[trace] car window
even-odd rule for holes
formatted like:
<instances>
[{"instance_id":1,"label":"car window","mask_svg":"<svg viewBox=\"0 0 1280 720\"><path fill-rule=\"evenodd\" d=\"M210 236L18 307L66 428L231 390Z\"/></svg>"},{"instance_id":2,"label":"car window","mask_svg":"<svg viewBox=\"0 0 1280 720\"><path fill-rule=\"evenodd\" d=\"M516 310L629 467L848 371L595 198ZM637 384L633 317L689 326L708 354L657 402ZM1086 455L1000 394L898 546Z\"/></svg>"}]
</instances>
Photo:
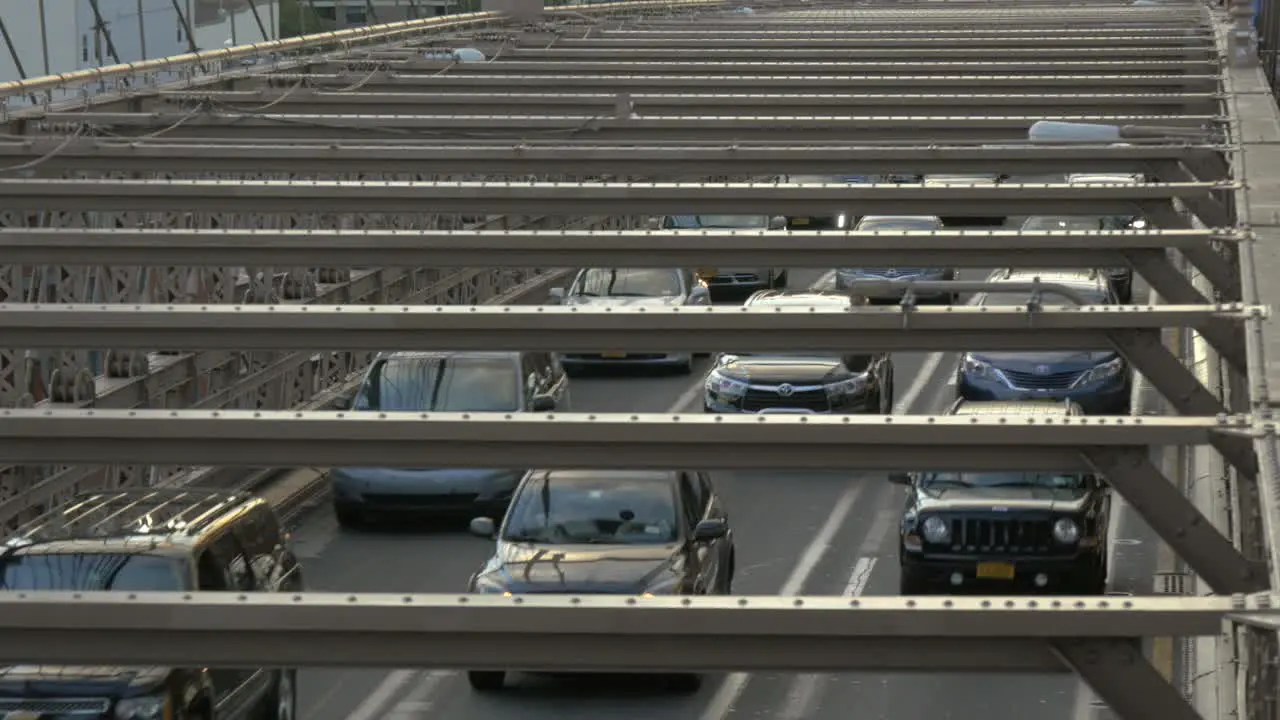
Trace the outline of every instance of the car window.
<instances>
[{"instance_id":1,"label":"car window","mask_svg":"<svg viewBox=\"0 0 1280 720\"><path fill-rule=\"evenodd\" d=\"M1066 216L1064 217L1032 217L1027 219L1022 226L1022 230L1027 231L1096 231L1104 229L1104 219L1098 217L1076 216Z\"/></svg>"},{"instance_id":2,"label":"car window","mask_svg":"<svg viewBox=\"0 0 1280 720\"><path fill-rule=\"evenodd\" d=\"M981 305L1026 305L1029 301L1032 294L1027 292L987 293L982 300ZM1086 300L1088 304L1106 304L1108 300L1107 292L1099 288L1090 288L1072 287L1072 291ZM1041 291L1041 302L1046 305L1077 305L1076 301L1066 296L1053 292ZM1050 285L1052 280L1045 283Z\"/></svg>"},{"instance_id":3,"label":"car window","mask_svg":"<svg viewBox=\"0 0 1280 720\"><path fill-rule=\"evenodd\" d=\"M251 508L234 528L235 537L248 554L250 558L253 577L260 583L265 582L274 574L276 563L276 549L281 543L282 539L279 525L274 513L266 506L258 505Z\"/></svg>"},{"instance_id":4,"label":"car window","mask_svg":"<svg viewBox=\"0 0 1280 720\"><path fill-rule=\"evenodd\" d=\"M678 296L682 294L682 287L678 270L670 269L628 268L592 268L584 271L580 277L573 294L591 297L663 297Z\"/></svg>"},{"instance_id":5,"label":"car window","mask_svg":"<svg viewBox=\"0 0 1280 720\"><path fill-rule=\"evenodd\" d=\"M937 218L919 218L905 217L899 218L885 217L883 218L865 218L858 223L856 229L862 231L926 231L937 230L942 227L942 223Z\"/></svg>"},{"instance_id":6,"label":"car window","mask_svg":"<svg viewBox=\"0 0 1280 720\"><path fill-rule=\"evenodd\" d=\"M921 476L921 486L926 487L1036 487L1052 489L1077 489L1086 487L1087 476L1082 474L1055 472L1014 472L955 473L929 473Z\"/></svg>"},{"instance_id":7,"label":"car window","mask_svg":"<svg viewBox=\"0 0 1280 720\"><path fill-rule=\"evenodd\" d=\"M692 528L700 522L705 514L706 502L700 491L700 486L694 482L692 476L688 473L681 473L680 484L682 499L682 505L688 527Z\"/></svg>"},{"instance_id":8,"label":"car window","mask_svg":"<svg viewBox=\"0 0 1280 720\"><path fill-rule=\"evenodd\" d=\"M665 217L664 227L671 229L727 228L763 229L768 228L770 216L766 215L678 215Z\"/></svg>"},{"instance_id":9,"label":"car window","mask_svg":"<svg viewBox=\"0 0 1280 720\"><path fill-rule=\"evenodd\" d=\"M550 473L531 477L522 487L513 503L503 530L503 539L511 541L563 544L660 544L675 542L679 537L675 484L668 478L624 478L607 474L596 476L579 473L569 475Z\"/></svg>"},{"instance_id":10,"label":"car window","mask_svg":"<svg viewBox=\"0 0 1280 720\"><path fill-rule=\"evenodd\" d=\"M90 591L178 591L187 589L187 565L179 558L134 554L95 553L43 553L11 556L3 561L3 590Z\"/></svg>"},{"instance_id":11,"label":"car window","mask_svg":"<svg viewBox=\"0 0 1280 720\"><path fill-rule=\"evenodd\" d=\"M255 582L250 569L250 561L246 552L232 532L225 532L204 549L198 561L199 589L213 591L253 591Z\"/></svg>"},{"instance_id":12,"label":"car window","mask_svg":"<svg viewBox=\"0 0 1280 720\"><path fill-rule=\"evenodd\" d=\"M374 365L356 399L354 410L465 412L508 412L520 410L521 403L518 367L506 357L432 356L391 357Z\"/></svg>"}]
</instances>

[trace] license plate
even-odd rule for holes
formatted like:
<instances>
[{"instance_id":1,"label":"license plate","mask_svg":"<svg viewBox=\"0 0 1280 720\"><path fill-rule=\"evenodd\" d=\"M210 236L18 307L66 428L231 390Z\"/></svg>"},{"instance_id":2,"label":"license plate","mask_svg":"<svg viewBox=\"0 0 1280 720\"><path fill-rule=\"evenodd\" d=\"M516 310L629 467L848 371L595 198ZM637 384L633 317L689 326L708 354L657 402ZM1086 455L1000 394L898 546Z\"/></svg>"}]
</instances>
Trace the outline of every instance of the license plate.
<instances>
[{"instance_id":1,"label":"license plate","mask_svg":"<svg viewBox=\"0 0 1280 720\"><path fill-rule=\"evenodd\" d=\"M810 218L806 217L795 217L791 219L791 225L806 225L810 224Z\"/></svg>"},{"instance_id":2,"label":"license plate","mask_svg":"<svg viewBox=\"0 0 1280 720\"><path fill-rule=\"evenodd\" d=\"M607 359L625 359L627 356L627 354L623 352L602 352L600 357Z\"/></svg>"},{"instance_id":3,"label":"license plate","mask_svg":"<svg viewBox=\"0 0 1280 720\"><path fill-rule=\"evenodd\" d=\"M977 565L976 576L980 579L989 579L1010 580L1014 579L1015 574L1014 565L1010 563L994 562L980 563Z\"/></svg>"}]
</instances>

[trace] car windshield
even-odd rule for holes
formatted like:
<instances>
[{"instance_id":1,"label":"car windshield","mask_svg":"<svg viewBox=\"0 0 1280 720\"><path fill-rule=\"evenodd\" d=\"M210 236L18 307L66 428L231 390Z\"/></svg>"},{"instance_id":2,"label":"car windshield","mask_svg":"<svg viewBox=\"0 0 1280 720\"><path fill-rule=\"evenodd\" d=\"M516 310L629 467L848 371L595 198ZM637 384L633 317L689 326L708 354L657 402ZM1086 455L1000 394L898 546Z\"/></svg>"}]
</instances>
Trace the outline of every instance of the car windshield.
<instances>
[{"instance_id":1,"label":"car windshield","mask_svg":"<svg viewBox=\"0 0 1280 720\"><path fill-rule=\"evenodd\" d=\"M545 476L532 479L522 488L513 504L505 524L503 539L514 542L561 544L666 544L678 540L677 510L673 483L665 478L621 478L605 474L598 476L576 474L566 477L550 473L550 480Z\"/></svg>"},{"instance_id":2,"label":"car windshield","mask_svg":"<svg viewBox=\"0 0 1280 720\"><path fill-rule=\"evenodd\" d=\"M1097 217L1077 216L1075 217L1033 217L1026 220L1021 228L1025 231L1096 231L1104 229L1104 219Z\"/></svg>"},{"instance_id":3,"label":"car windshield","mask_svg":"<svg viewBox=\"0 0 1280 720\"><path fill-rule=\"evenodd\" d=\"M666 269L604 268L594 268L585 270L571 294L590 297L662 297L679 296L682 292L679 271Z\"/></svg>"},{"instance_id":4,"label":"car windshield","mask_svg":"<svg viewBox=\"0 0 1280 720\"><path fill-rule=\"evenodd\" d=\"M374 365L357 398L353 409L393 412L512 412L520 409L520 394L516 367L513 360L502 357L428 356L391 357Z\"/></svg>"},{"instance_id":5,"label":"car windshield","mask_svg":"<svg viewBox=\"0 0 1280 720\"><path fill-rule=\"evenodd\" d=\"M937 218L927 217L886 217L882 218L865 218L859 222L856 229L864 231L928 231L941 229L942 223Z\"/></svg>"},{"instance_id":6,"label":"car windshield","mask_svg":"<svg viewBox=\"0 0 1280 720\"><path fill-rule=\"evenodd\" d=\"M982 473L932 473L922 476L920 484L924 487L969 487L982 488L1005 487L1030 487L1052 489L1080 489L1086 486L1085 475L1059 472L984 472Z\"/></svg>"},{"instance_id":7,"label":"car windshield","mask_svg":"<svg viewBox=\"0 0 1280 720\"><path fill-rule=\"evenodd\" d=\"M764 229L768 227L770 217L766 215L679 215L666 217L665 227L673 229L730 228Z\"/></svg>"},{"instance_id":8,"label":"car windshield","mask_svg":"<svg viewBox=\"0 0 1280 720\"><path fill-rule=\"evenodd\" d=\"M147 555L96 553L35 553L10 557L4 560L3 590L68 591L177 591L186 589L184 564L180 559Z\"/></svg>"},{"instance_id":9,"label":"car windshield","mask_svg":"<svg viewBox=\"0 0 1280 720\"><path fill-rule=\"evenodd\" d=\"M1027 305L1032 294L1028 292L1011 292L989 293L984 296L981 305L1000 306L1012 305L1023 306ZM1079 304L1073 299L1056 292L1041 290L1041 302L1048 306L1074 306ZM1103 292L1090 288L1073 287L1069 289L1075 294L1081 296L1090 304L1106 304L1107 298ZM1053 284L1050 280L1045 284ZM1029 278L1026 282L1030 283Z\"/></svg>"}]
</instances>

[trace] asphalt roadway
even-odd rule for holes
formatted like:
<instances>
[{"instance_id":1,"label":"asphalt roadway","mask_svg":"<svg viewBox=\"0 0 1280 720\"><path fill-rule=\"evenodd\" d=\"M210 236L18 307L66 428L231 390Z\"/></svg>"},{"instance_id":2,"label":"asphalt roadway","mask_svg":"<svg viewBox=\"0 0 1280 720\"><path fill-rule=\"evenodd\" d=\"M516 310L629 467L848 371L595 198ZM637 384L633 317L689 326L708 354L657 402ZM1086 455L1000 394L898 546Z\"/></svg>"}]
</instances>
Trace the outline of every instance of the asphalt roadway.
<instances>
[{"instance_id":1,"label":"asphalt roadway","mask_svg":"<svg viewBox=\"0 0 1280 720\"><path fill-rule=\"evenodd\" d=\"M306 670L301 672L298 716L310 720L596 720L600 719L735 720L739 718L790 720L905 720L912 717L946 720L1085 720L1095 716L1090 692L1068 675L917 674L855 673L825 676L776 673L708 677L696 695L672 694L659 680L645 676L554 678L515 675L501 694L474 694L462 673L449 671ZM737 542L736 593L764 595L896 595L898 589L897 526L904 491L876 473L718 472L711 476L728 509ZM356 533L339 529L327 505L312 510L293 535L310 589L361 592L464 592L469 577L491 553L492 542L470 536L462 525ZM625 373L574 379L571 391L574 412L697 412L708 361L703 358L691 376ZM894 358L897 414L927 414L943 410L954 398L955 353L900 354ZM1111 576L1112 591L1150 595L1158 541L1128 507L1117 501ZM830 280L829 273L791 270L790 287L799 288ZM985 272L964 272L964 279L983 279Z\"/></svg>"}]
</instances>

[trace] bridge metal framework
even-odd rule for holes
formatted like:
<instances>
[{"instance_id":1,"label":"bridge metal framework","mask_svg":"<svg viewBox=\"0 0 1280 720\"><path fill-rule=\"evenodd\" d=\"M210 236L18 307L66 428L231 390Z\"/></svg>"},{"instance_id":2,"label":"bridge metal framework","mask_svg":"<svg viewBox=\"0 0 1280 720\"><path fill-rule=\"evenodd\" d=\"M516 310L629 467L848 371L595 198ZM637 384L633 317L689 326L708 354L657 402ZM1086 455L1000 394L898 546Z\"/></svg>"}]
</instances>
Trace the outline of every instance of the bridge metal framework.
<instances>
[{"instance_id":1,"label":"bridge metal framework","mask_svg":"<svg viewBox=\"0 0 1280 720\"><path fill-rule=\"evenodd\" d=\"M501 454L514 466L788 467L899 470L904 458L943 469L1062 466L1102 472L1210 590L1235 595L1191 598L684 598L434 596L0 593L0 661L655 670L868 669L972 671L1076 671L1122 718L1198 718L1197 710L1143 658L1138 640L1151 636L1218 637L1222 683L1240 688L1236 710L1218 704L1215 715L1272 718L1276 696L1277 460L1264 331L1268 317L1253 266L1258 239L1247 210L1270 202L1244 172L1240 114L1220 95L1251 58L1239 19L1193 3L1150 6L973 1L820 10L773 1L744 14L717 0L683 0L549 8L508 1L482 13L351 30L0 85L0 96L45 95L46 107L9 114L0 153L0 339L0 403L0 453L3 520L16 521L78 490L181 482L248 484L243 468L317 463L472 466ZM726 347L844 349L852 341L882 350L1116 347L1161 394L1177 417L1103 417L1048 421L928 417L464 416L319 412L380 349L722 349ZM947 266L1132 266L1163 302L1114 308L1026 307L651 311L597 312L523 305L568 267L594 264L660 266L712 263L725 255L800 268L895 262L906 254ZM785 213L1146 215L1160 230L1133 232L691 233L639 230L644 215L759 212ZM1187 477L1168 477L1150 452L1181 446L1225 461L1235 515L1228 529L1187 497ZM816 183L786 177L846 173L1002 171L1012 180L995 187ZM1128 144L1029 144L1026 131L1041 119L1130 126ZM1224 391L1198 377L1190 340L1202 340L1232 373ZM1144 184L1066 184L1068 172L1143 173ZM463 45L487 53L483 64L439 59ZM496 633L509 638L501 658L487 652ZM609 648L619 632L628 635L624 657Z\"/></svg>"}]
</instances>

